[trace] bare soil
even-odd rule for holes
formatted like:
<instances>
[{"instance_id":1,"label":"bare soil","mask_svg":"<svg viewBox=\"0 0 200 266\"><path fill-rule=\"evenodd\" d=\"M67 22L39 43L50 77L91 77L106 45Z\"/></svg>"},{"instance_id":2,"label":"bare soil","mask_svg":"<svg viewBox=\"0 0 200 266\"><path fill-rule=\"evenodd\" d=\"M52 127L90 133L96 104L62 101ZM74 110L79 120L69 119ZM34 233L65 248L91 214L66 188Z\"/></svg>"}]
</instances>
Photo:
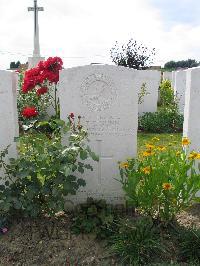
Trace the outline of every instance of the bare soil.
<instances>
[{"instance_id":1,"label":"bare soil","mask_svg":"<svg viewBox=\"0 0 200 266\"><path fill-rule=\"evenodd\" d=\"M65 215L54 218L45 218L34 220L26 219L13 221L13 224L7 233L3 235L0 235L0 265L5 266L9 265L24 266L53 265L60 266L64 265L68 266L89 265L99 265L106 266L117 265L117 258L112 257L109 253L105 242L94 239L94 236L90 235L82 235L76 236L71 234L70 229L70 216ZM200 205L197 205L185 212L183 212L177 217L179 223L187 227L194 225L200 228Z\"/></svg>"}]
</instances>

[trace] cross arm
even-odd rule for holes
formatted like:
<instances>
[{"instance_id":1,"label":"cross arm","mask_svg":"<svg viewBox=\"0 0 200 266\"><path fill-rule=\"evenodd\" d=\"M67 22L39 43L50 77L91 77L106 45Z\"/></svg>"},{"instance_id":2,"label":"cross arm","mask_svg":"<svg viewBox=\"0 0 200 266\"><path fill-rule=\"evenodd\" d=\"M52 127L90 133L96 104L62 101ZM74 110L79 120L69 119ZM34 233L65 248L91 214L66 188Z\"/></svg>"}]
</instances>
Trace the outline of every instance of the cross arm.
<instances>
[{"instance_id":1,"label":"cross arm","mask_svg":"<svg viewBox=\"0 0 200 266\"><path fill-rule=\"evenodd\" d=\"M28 11L35 11L35 8L33 7L28 7ZM42 7L37 7L37 11L44 11L44 8Z\"/></svg>"}]
</instances>

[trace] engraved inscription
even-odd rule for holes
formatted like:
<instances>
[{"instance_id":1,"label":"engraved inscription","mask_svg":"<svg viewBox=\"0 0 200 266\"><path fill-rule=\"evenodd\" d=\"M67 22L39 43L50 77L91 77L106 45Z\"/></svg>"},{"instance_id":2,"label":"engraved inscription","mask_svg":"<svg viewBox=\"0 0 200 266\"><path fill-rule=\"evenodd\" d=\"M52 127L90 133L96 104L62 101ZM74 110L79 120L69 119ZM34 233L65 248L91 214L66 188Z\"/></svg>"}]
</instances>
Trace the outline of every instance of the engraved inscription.
<instances>
[{"instance_id":1,"label":"engraved inscription","mask_svg":"<svg viewBox=\"0 0 200 266\"><path fill-rule=\"evenodd\" d=\"M117 93L116 88L112 80L108 77L103 74L99 73L100 74L93 74L87 77L84 81L81 86L81 95L82 103L86 105L91 111L100 111L108 109L116 99L117 97Z\"/></svg>"},{"instance_id":2,"label":"engraved inscription","mask_svg":"<svg viewBox=\"0 0 200 266\"><path fill-rule=\"evenodd\" d=\"M95 119L87 120L85 121L86 125L85 125L87 129L89 134L92 135L96 136L109 135L125 136L127 135L134 134L134 132L132 128L130 127L126 127L126 128L121 125L121 118L112 116L108 117L100 116Z\"/></svg>"}]
</instances>

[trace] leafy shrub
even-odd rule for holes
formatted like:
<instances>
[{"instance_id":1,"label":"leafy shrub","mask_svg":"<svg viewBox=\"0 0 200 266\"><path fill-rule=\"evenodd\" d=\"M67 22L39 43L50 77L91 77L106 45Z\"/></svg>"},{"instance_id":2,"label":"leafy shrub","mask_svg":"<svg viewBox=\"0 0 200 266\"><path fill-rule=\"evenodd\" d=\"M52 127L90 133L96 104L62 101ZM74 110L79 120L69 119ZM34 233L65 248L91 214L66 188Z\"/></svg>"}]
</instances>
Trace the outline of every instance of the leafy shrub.
<instances>
[{"instance_id":1,"label":"leafy shrub","mask_svg":"<svg viewBox=\"0 0 200 266\"><path fill-rule=\"evenodd\" d=\"M137 208L142 212L154 218L165 222L169 222L175 218L175 215L185 208L189 207L190 205L199 200L197 193L200 188L200 174L197 173L195 165L196 161L200 159L200 153L192 152L189 154L184 150L177 150L173 148L173 142L165 146L158 145L156 144L157 138L153 138L151 143L146 144L147 149L140 154L137 159L128 159L127 162L120 164L121 183L128 199L129 203L133 206ZM183 138L182 144L184 148L190 143L187 138Z\"/></svg>"},{"instance_id":2,"label":"leafy shrub","mask_svg":"<svg viewBox=\"0 0 200 266\"><path fill-rule=\"evenodd\" d=\"M4 184L0 186L0 211L11 213L18 211L25 215L35 217L45 213L52 215L64 209L64 197L70 194L76 194L77 189L81 186L85 186L85 180L76 177L75 171L83 173L86 168L92 170L92 166L82 161L90 157L98 161L97 156L92 152L85 142L87 135L86 131L78 124L77 125L60 121L60 125L57 120L60 127L57 132L49 137L45 134L32 131L24 135L19 139L20 149L18 158L10 160L10 164L6 166L4 159L6 152L2 152L0 158L0 167L3 167L6 174ZM61 131L68 135L68 145L66 146L61 143Z\"/></svg>"},{"instance_id":3,"label":"leafy shrub","mask_svg":"<svg viewBox=\"0 0 200 266\"><path fill-rule=\"evenodd\" d=\"M112 231L113 224L114 220L115 222L116 216L112 210L111 206L108 205L105 200L95 200L91 198L88 198L86 203L80 204L76 211L75 210L72 226L72 232L76 234L87 234L91 233L97 237L98 238L105 238L111 235Z\"/></svg>"},{"instance_id":4,"label":"leafy shrub","mask_svg":"<svg viewBox=\"0 0 200 266\"><path fill-rule=\"evenodd\" d=\"M138 128L146 132L159 133L168 133L181 132L183 129L183 122L184 118L182 114L178 113L176 110L168 108L164 109L162 109L157 112L153 113L145 113L143 116L139 117L139 122Z\"/></svg>"},{"instance_id":5,"label":"leafy shrub","mask_svg":"<svg viewBox=\"0 0 200 266\"><path fill-rule=\"evenodd\" d=\"M176 104L175 101L173 87L172 89L171 82L169 80L165 80L161 83L160 88L160 98L159 105L165 107L172 105L170 106L172 106Z\"/></svg>"},{"instance_id":6,"label":"leafy shrub","mask_svg":"<svg viewBox=\"0 0 200 266\"><path fill-rule=\"evenodd\" d=\"M111 237L111 251L120 257L122 261L123 265L146 265L154 260L156 255L157 257L162 254L165 250L160 241L158 233L156 229L153 225L152 220L147 218L141 218L137 220L121 220L119 227L119 231L116 232L114 236Z\"/></svg>"}]
</instances>

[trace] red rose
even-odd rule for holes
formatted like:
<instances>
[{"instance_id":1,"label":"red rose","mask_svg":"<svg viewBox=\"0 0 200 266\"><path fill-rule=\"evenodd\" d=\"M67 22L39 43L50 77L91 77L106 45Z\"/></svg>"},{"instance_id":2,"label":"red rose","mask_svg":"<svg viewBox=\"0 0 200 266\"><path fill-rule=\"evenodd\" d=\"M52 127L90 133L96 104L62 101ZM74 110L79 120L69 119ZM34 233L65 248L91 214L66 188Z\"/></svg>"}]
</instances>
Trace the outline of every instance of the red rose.
<instances>
[{"instance_id":1,"label":"red rose","mask_svg":"<svg viewBox=\"0 0 200 266\"><path fill-rule=\"evenodd\" d=\"M38 96L42 95L48 92L48 88L46 87L42 87L38 89L36 93Z\"/></svg>"},{"instance_id":2,"label":"red rose","mask_svg":"<svg viewBox=\"0 0 200 266\"><path fill-rule=\"evenodd\" d=\"M39 114L35 107L25 107L22 111L22 116L26 117L27 118L34 117L38 115Z\"/></svg>"},{"instance_id":3,"label":"red rose","mask_svg":"<svg viewBox=\"0 0 200 266\"><path fill-rule=\"evenodd\" d=\"M70 113L70 115L69 115L71 119L74 119L74 113Z\"/></svg>"}]
</instances>

